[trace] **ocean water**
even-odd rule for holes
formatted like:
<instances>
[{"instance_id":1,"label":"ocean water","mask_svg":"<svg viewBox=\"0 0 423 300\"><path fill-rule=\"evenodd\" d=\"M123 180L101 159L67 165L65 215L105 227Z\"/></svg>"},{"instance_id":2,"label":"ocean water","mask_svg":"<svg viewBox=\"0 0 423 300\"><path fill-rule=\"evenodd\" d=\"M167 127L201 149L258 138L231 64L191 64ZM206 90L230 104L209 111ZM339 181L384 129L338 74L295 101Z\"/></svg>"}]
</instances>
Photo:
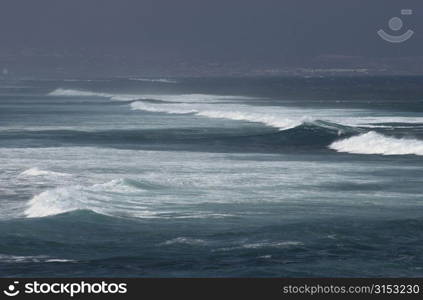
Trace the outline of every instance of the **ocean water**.
<instances>
[{"instance_id":1,"label":"ocean water","mask_svg":"<svg viewBox=\"0 0 423 300\"><path fill-rule=\"evenodd\" d=\"M12 79L0 81L0 276L79 277L83 276L158 277L191 277L416 276L423 276L423 77L315 78L128 78L103 79Z\"/></svg>"}]
</instances>

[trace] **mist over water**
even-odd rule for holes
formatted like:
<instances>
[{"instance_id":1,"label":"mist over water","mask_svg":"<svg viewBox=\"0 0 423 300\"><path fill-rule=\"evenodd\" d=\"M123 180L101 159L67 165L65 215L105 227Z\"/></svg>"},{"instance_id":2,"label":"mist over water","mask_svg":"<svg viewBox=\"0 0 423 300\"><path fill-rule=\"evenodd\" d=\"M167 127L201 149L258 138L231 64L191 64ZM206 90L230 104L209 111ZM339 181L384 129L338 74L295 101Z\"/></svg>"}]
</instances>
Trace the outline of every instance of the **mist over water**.
<instances>
[{"instance_id":1,"label":"mist over water","mask_svg":"<svg viewBox=\"0 0 423 300\"><path fill-rule=\"evenodd\" d=\"M309 78L153 78L130 77L117 79L3 80L0 87L0 276L146 276L150 277L259 276L421 276L423 263L419 254L423 247L420 230L423 225L421 206L423 127L422 79L417 77Z\"/></svg>"}]
</instances>

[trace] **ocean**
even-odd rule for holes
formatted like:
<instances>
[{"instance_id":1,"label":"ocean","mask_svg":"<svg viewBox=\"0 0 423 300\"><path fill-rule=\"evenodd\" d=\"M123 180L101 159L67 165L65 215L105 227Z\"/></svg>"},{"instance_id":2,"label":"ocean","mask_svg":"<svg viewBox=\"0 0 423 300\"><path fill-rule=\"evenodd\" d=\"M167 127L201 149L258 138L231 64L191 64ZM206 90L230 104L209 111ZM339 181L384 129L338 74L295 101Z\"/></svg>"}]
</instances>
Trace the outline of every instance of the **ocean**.
<instances>
[{"instance_id":1,"label":"ocean","mask_svg":"<svg viewBox=\"0 0 423 300\"><path fill-rule=\"evenodd\" d=\"M118 78L2 79L0 83L0 277L372 277L423 276L423 77L197 78L144 78L127 76Z\"/></svg>"}]
</instances>

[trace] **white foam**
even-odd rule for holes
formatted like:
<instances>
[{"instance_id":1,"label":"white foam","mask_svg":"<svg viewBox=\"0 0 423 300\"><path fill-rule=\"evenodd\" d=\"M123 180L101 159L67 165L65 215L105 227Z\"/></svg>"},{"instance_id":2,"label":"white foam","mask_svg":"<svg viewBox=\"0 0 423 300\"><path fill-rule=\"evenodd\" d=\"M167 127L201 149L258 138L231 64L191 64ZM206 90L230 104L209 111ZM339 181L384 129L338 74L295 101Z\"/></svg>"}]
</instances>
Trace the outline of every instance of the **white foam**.
<instances>
[{"instance_id":1,"label":"white foam","mask_svg":"<svg viewBox=\"0 0 423 300\"><path fill-rule=\"evenodd\" d=\"M225 101L230 100L239 100L252 99L249 97L233 95L226 95L204 94L199 94L193 93L195 94L168 95L144 95L142 99L156 99L170 102L191 103L208 103Z\"/></svg>"},{"instance_id":2,"label":"white foam","mask_svg":"<svg viewBox=\"0 0 423 300\"><path fill-rule=\"evenodd\" d=\"M336 141L328 147L339 152L344 152L356 154L369 154L392 155L423 155L423 141L421 140L388 137L372 131L367 133L342 140Z\"/></svg>"},{"instance_id":3,"label":"white foam","mask_svg":"<svg viewBox=\"0 0 423 300\"><path fill-rule=\"evenodd\" d=\"M246 121L250 122L261 123L268 126L277 128L281 130L285 130L290 129L296 127L300 125L307 120L311 121L309 117L304 116L303 118L297 119L292 119L280 116L281 117L259 113L249 113L232 111L200 111L196 115L212 118L218 118L235 120L242 121Z\"/></svg>"},{"instance_id":4,"label":"white foam","mask_svg":"<svg viewBox=\"0 0 423 300\"><path fill-rule=\"evenodd\" d=\"M131 103L132 109L154 112L173 114L193 114L204 117L218 119L226 119L259 123L282 130L290 129L305 123L308 123L320 120L347 126L356 127L393 127L390 125L382 125L378 123L423 123L423 117L414 117L368 116L371 112L363 110L323 109L301 108L277 106L254 106L241 103L226 102L221 98L222 102L212 103L212 97L203 103L196 102L189 100L182 103L148 103L141 101L136 101ZM177 101L174 97L173 101Z\"/></svg>"},{"instance_id":5,"label":"white foam","mask_svg":"<svg viewBox=\"0 0 423 300\"><path fill-rule=\"evenodd\" d=\"M250 99L249 97L228 95L199 94L182 94L178 95L166 94L102 94L114 101L123 101L146 100L158 100L166 102L173 102L182 105L192 103L190 104L197 103L203 104L218 103L225 102L229 100L241 100ZM97 96L98 96L102 93L98 93Z\"/></svg>"},{"instance_id":6,"label":"white foam","mask_svg":"<svg viewBox=\"0 0 423 300\"><path fill-rule=\"evenodd\" d=\"M142 95L120 94L103 93L97 92L88 91L71 89L65 89L59 88L49 93L48 95L53 96L79 97L99 97L108 98L115 101L131 101L135 100L144 99Z\"/></svg>"},{"instance_id":7,"label":"white foam","mask_svg":"<svg viewBox=\"0 0 423 300\"><path fill-rule=\"evenodd\" d=\"M124 194L140 192L141 190L140 188L136 188L132 186L124 179L115 179L108 182L99 184L95 184L90 187L90 190L100 192L107 191L105 192L120 193Z\"/></svg>"},{"instance_id":8,"label":"white foam","mask_svg":"<svg viewBox=\"0 0 423 300\"><path fill-rule=\"evenodd\" d=\"M115 101L149 100L153 99L158 100L181 103L212 102L216 102L229 100L246 99L250 99L249 97L229 95L198 94L182 94L178 95L172 94L117 94L97 92L87 91L83 90L69 89L58 88L47 95L54 96L79 97L100 97L109 98Z\"/></svg>"},{"instance_id":9,"label":"white foam","mask_svg":"<svg viewBox=\"0 0 423 300\"><path fill-rule=\"evenodd\" d=\"M86 195L80 190L74 187L66 188L68 187L62 187L54 189L45 191L35 196L28 202L27 206L28 206L24 213L26 216L31 218L36 217L43 217L48 216L55 215L79 209L85 209L87 201Z\"/></svg>"},{"instance_id":10,"label":"white foam","mask_svg":"<svg viewBox=\"0 0 423 300\"><path fill-rule=\"evenodd\" d=\"M297 241L289 241L273 242L269 242L265 241L267 242L250 243L242 245L243 248L251 249L268 248L287 248L292 247L305 245L301 242Z\"/></svg>"},{"instance_id":11,"label":"white foam","mask_svg":"<svg viewBox=\"0 0 423 300\"><path fill-rule=\"evenodd\" d=\"M296 127L307 121L311 121L311 119L305 116L296 119L280 116L266 112L251 112L251 108L245 105L227 106L227 109L222 109L218 110L218 106L210 105L170 104L152 104L139 101L131 103L132 109L153 112L159 112L173 114L193 114L204 117L222 119L226 119L259 123L269 126L284 130Z\"/></svg>"},{"instance_id":12,"label":"white foam","mask_svg":"<svg viewBox=\"0 0 423 300\"><path fill-rule=\"evenodd\" d=\"M0 254L0 262L11 263L42 263L46 262L53 263L58 263L75 262L75 260L63 259L54 258L50 258L47 256L40 255L38 256L24 256L12 255Z\"/></svg>"},{"instance_id":13,"label":"white foam","mask_svg":"<svg viewBox=\"0 0 423 300\"><path fill-rule=\"evenodd\" d=\"M264 106L248 105L238 101L254 99L250 97L231 95L195 94L116 94L67 89L58 88L49 95L63 96L88 97L106 97L113 101L137 101L130 104L132 109L153 112L173 114L194 114L205 117L227 119L260 123L283 130L292 128L311 121L318 120L326 121L346 126L375 128L396 127L395 123L400 124L397 126L404 126L404 124L423 124L423 117L418 115L412 116L403 116L393 115L389 112L376 112L371 110L353 109L320 109L293 107L275 106ZM171 103L148 103L144 100L158 100Z\"/></svg>"},{"instance_id":14,"label":"white foam","mask_svg":"<svg viewBox=\"0 0 423 300\"><path fill-rule=\"evenodd\" d=\"M26 170L19 174L19 176L69 176L70 174L63 173L45 170L42 170L36 167L34 167Z\"/></svg>"},{"instance_id":15,"label":"white foam","mask_svg":"<svg viewBox=\"0 0 423 300\"><path fill-rule=\"evenodd\" d=\"M207 244L207 241L206 241L202 239L198 239L183 237L178 237L164 242L163 244L166 245L182 244L194 246L202 246Z\"/></svg>"},{"instance_id":16,"label":"white foam","mask_svg":"<svg viewBox=\"0 0 423 300\"><path fill-rule=\"evenodd\" d=\"M225 214L209 212L208 212L197 211L193 213L191 212L187 213L186 215L172 216L173 219L206 219L204 218L211 219L217 219L230 217L234 217L236 215L230 214Z\"/></svg>"},{"instance_id":17,"label":"white foam","mask_svg":"<svg viewBox=\"0 0 423 300\"><path fill-rule=\"evenodd\" d=\"M143 192L143 190L132 186L127 183L125 179L116 179L108 182L89 186L85 186L77 185L61 187L45 191L35 196L27 203L27 207L24 213L26 217L43 217L60 214L77 210L90 210L100 214L104 214L108 215L115 212L118 214L126 214L143 209L139 205L131 201L130 196L137 192ZM122 201L113 201L117 193L125 196Z\"/></svg>"},{"instance_id":18,"label":"white foam","mask_svg":"<svg viewBox=\"0 0 423 300\"><path fill-rule=\"evenodd\" d=\"M139 101L131 103L131 108L134 110L140 110L152 112L157 112L173 114L183 114L198 113L198 110L188 106L171 104L162 104L160 105L156 104L152 104Z\"/></svg>"},{"instance_id":19,"label":"white foam","mask_svg":"<svg viewBox=\"0 0 423 300\"><path fill-rule=\"evenodd\" d=\"M49 93L48 95L53 96L59 96L78 97L82 97L86 96L91 97L110 97L114 96L112 94L102 93L88 91L69 89L65 89L59 88Z\"/></svg>"},{"instance_id":20,"label":"white foam","mask_svg":"<svg viewBox=\"0 0 423 300\"><path fill-rule=\"evenodd\" d=\"M58 259L52 258L54 259L49 259L45 260L45 262L50 263L61 263L72 262L76 262L75 260L63 259Z\"/></svg>"},{"instance_id":21,"label":"white foam","mask_svg":"<svg viewBox=\"0 0 423 300\"><path fill-rule=\"evenodd\" d=\"M260 241L262 242L248 243L242 242L242 245L230 247L220 248L213 251L230 251L242 249L253 249L272 248L277 248L281 249L295 247L302 246L305 244L299 241L282 241L276 242L264 241Z\"/></svg>"}]
</instances>

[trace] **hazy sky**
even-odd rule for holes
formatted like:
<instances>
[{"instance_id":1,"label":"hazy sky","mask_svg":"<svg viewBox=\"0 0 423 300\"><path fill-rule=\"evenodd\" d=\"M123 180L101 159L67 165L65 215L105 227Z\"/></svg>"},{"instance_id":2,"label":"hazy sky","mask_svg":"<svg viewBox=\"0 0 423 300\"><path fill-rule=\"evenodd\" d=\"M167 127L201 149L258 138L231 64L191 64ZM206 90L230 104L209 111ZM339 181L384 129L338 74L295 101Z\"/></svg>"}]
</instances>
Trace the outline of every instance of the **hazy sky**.
<instances>
[{"instance_id":1,"label":"hazy sky","mask_svg":"<svg viewBox=\"0 0 423 300\"><path fill-rule=\"evenodd\" d=\"M0 50L11 50L19 52L34 48L52 52L115 54L128 57L134 56L166 61L178 60L259 61L282 63L300 62L305 58L328 55L360 56L365 58L382 57L423 56L423 1L419 0L234 0L48 0L1 0L0 5ZM376 34L377 29L388 29L388 19L396 16L401 17L404 22L403 32L410 28L416 32L412 39L402 44L390 44L381 40ZM401 8L411 8L415 13L411 16L400 16Z\"/></svg>"}]
</instances>

